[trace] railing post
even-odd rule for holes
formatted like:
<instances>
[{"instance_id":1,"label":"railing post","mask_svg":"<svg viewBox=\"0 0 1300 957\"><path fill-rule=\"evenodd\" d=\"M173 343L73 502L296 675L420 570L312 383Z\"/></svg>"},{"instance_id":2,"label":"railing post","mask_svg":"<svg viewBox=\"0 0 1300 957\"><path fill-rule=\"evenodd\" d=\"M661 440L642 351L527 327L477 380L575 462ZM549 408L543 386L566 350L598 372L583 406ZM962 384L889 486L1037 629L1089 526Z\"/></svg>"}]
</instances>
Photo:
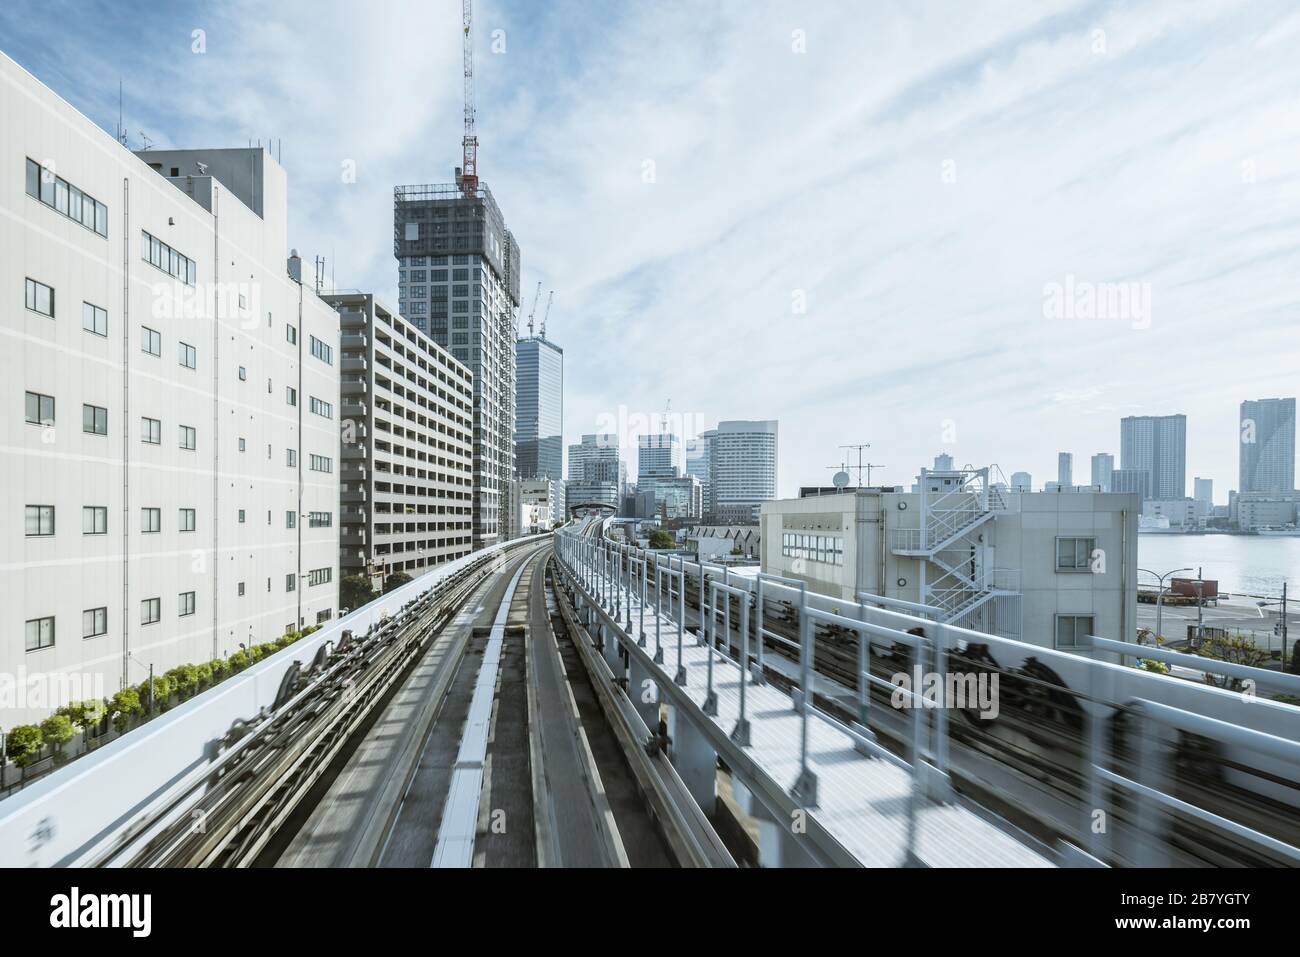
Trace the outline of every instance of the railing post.
<instances>
[{"instance_id":1,"label":"railing post","mask_svg":"<svg viewBox=\"0 0 1300 957\"><path fill-rule=\"evenodd\" d=\"M1137 867L1159 867L1168 866L1164 850L1167 846L1163 824L1167 816L1154 798L1139 792L1136 796L1137 810L1135 834L1137 845L1135 856ZM1162 723L1143 707L1142 712L1143 721L1137 724L1138 756L1139 762L1137 778L1140 784L1155 791L1166 791L1167 776L1165 772L1162 745L1165 729Z\"/></svg>"},{"instance_id":2,"label":"railing post","mask_svg":"<svg viewBox=\"0 0 1300 957\"><path fill-rule=\"evenodd\" d=\"M947 700L948 682L947 678L949 639L949 632L947 624L939 623L933 626L937 633L934 643L934 654L936 662L935 672L941 684L940 693L940 706L936 714L935 727L936 740L934 749L935 767L928 770L929 785L927 792L931 799L947 803L951 798L951 787L948 772L949 758L948 711L951 703Z\"/></svg>"},{"instance_id":3,"label":"railing post","mask_svg":"<svg viewBox=\"0 0 1300 957\"><path fill-rule=\"evenodd\" d=\"M920 806L925 789L925 771L923 755L925 728L922 693L918 687L912 687L908 699L913 713L911 753L911 786L908 798L906 844L903 866L922 866L916 851L918 838ZM912 650L913 674L923 672L925 659L924 648L925 638L914 636L916 640Z\"/></svg>"},{"instance_id":4,"label":"railing post","mask_svg":"<svg viewBox=\"0 0 1300 957\"><path fill-rule=\"evenodd\" d=\"M1104 707L1100 702L1098 673L1100 669L1094 665L1088 669L1088 700L1094 710L1088 712L1089 749L1087 782L1090 808L1085 806L1082 823L1087 837L1089 853L1099 860L1104 860L1103 833L1109 834L1112 824L1108 810L1103 807L1102 784L1099 771L1104 760L1104 750L1103 736L1105 725L1103 714ZM1093 818L1096 814L1102 815L1099 823ZM1097 823L1103 825L1099 830Z\"/></svg>"},{"instance_id":5,"label":"railing post","mask_svg":"<svg viewBox=\"0 0 1300 957\"><path fill-rule=\"evenodd\" d=\"M638 646L644 648L647 642L644 626L645 607L647 598L647 566L643 555L638 561L640 570L638 582L639 588L638 633Z\"/></svg>"},{"instance_id":6,"label":"railing post","mask_svg":"<svg viewBox=\"0 0 1300 957\"><path fill-rule=\"evenodd\" d=\"M655 664L663 665L664 659L661 644L661 629L663 612L662 605L662 593L663 571L656 560L655 567L655 627L656 631L655 638L655 652L653 660Z\"/></svg>"},{"instance_id":7,"label":"railing post","mask_svg":"<svg viewBox=\"0 0 1300 957\"><path fill-rule=\"evenodd\" d=\"M683 662L684 623L686 615L685 590L685 563L683 558L678 573L679 614L677 620L677 666L674 680L676 684L683 687L687 685L687 677Z\"/></svg>"},{"instance_id":8,"label":"railing post","mask_svg":"<svg viewBox=\"0 0 1300 957\"><path fill-rule=\"evenodd\" d=\"M763 594L763 576L760 570L756 580L756 621L757 625L756 634L756 662L753 674L753 684L758 685L765 684L764 667L764 650L765 646L764 623Z\"/></svg>"},{"instance_id":9,"label":"railing post","mask_svg":"<svg viewBox=\"0 0 1300 957\"><path fill-rule=\"evenodd\" d=\"M704 714L711 716L717 716L717 700L713 685L713 660L715 651L716 631L716 623L714 615L710 613L707 625L707 673L706 694L702 707ZM715 581L710 588L710 607L716 601L717 585Z\"/></svg>"},{"instance_id":10,"label":"railing post","mask_svg":"<svg viewBox=\"0 0 1300 957\"><path fill-rule=\"evenodd\" d=\"M713 614L712 601L706 601L704 562L701 557L699 561L700 575L698 591L700 608L700 628L697 637L697 645L703 645L706 641L706 634L712 634L711 630L707 630L707 626L712 620ZM708 611L707 616L708 620L706 623L706 607Z\"/></svg>"},{"instance_id":11,"label":"railing post","mask_svg":"<svg viewBox=\"0 0 1300 957\"><path fill-rule=\"evenodd\" d=\"M810 680L812 665L812 638L813 632L808 612L806 587L801 587L800 607L801 688L796 701L796 709L801 713L800 736L800 774L791 790L792 795L806 808L817 807L817 778L808 765L808 726L811 715L812 697Z\"/></svg>"},{"instance_id":12,"label":"railing post","mask_svg":"<svg viewBox=\"0 0 1300 957\"><path fill-rule=\"evenodd\" d=\"M749 646L750 595L746 592L741 600L741 656L739 706L739 716L730 738L741 747L750 746L750 723L747 717L746 700L746 692Z\"/></svg>"}]
</instances>

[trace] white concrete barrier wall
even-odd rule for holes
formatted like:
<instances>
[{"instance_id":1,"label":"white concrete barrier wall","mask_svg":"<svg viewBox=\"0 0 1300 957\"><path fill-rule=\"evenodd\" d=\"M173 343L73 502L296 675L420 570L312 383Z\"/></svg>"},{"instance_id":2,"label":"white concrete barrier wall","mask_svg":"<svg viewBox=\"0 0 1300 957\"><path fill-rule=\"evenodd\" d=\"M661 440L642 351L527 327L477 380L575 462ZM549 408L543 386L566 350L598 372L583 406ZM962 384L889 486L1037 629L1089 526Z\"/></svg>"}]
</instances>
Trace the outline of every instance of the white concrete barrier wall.
<instances>
[{"instance_id":1,"label":"white concrete barrier wall","mask_svg":"<svg viewBox=\"0 0 1300 957\"><path fill-rule=\"evenodd\" d=\"M461 570L500 559L503 553L550 537L544 534L495 545L441 566L348 614L160 716L0 801L0 867L53 867L73 860L89 843L118 828L174 782L206 760L208 745L224 736L236 720L250 718L273 704L285 673L295 660L307 666L325 642L338 641L345 629L361 636L374 624Z\"/></svg>"}]
</instances>

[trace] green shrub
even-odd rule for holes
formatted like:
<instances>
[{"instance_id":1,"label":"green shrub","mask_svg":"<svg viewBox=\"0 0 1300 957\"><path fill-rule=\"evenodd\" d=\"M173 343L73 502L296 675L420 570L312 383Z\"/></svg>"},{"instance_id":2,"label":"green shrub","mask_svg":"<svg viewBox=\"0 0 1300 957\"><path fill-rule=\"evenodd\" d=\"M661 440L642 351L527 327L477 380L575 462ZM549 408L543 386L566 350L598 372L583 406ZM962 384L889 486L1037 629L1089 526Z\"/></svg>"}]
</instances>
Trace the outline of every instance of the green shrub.
<instances>
[{"instance_id":1,"label":"green shrub","mask_svg":"<svg viewBox=\"0 0 1300 957\"><path fill-rule=\"evenodd\" d=\"M216 658L208 664L210 671L212 681L214 684L223 680L231 673L231 667L229 661L224 658Z\"/></svg>"},{"instance_id":2,"label":"green shrub","mask_svg":"<svg viewBox=\"0 0 1300 957\"><path fill-rule=\"evenodd\" d=\"M247 668L251 663L248 654L242 649L231 654L228 659L229 666L231 673L237 673Z\"/></svg>"},{"instance_id":3,"label":"green shrub","mask_svg":"<svg viewBox=\"0 0 1300 957\"><path fill-rule=\"evenodd\" d=\"M56 763L63 764L67 759L63 752L64 747L73 737L75 732L71 721L66 715L55 713L46 718L40 725L40 731L43 741L54 748Z\"/></svg>"},{"instance_id":4,"label":"green shrub","mask_svg":"<svg viewBox=\"0 0 1300 957\"><path fill-rule=\"evenodd\" d=\"M196 677L196 691L209 687L213 683L214 675L212 664L206 662L191 666L194 670Z\"/></svg>"},{"instance_id":5,"label":"green shrub","mask_svg":"<svg viewBox=\"0 0 1300 957\"><path fill-rule=\"evenodd\" d=\"M197 682L197 676L193 665L181 665L167 671L162 677L168 682L169 690L175 692L182 701L191 694ZM167 696L157 689L157 677L155 677L155 693L158 700L164 700Z\"/></svg>"},{"instance_id":6,"label":"green shrub","mask_svg":"<svg viewBox=\"0 0 1300 957\"><path fill-rule=\"evenodd\" d=\"M104 701L97 699L87 699L83 701L74 701L59 709L54 713L65 715L76 728L84 731L98 722L103 716L105 709Z\"/></svg>"},{"instance_id":7,"label":"green shrub","mask_svg":"<svg viewBox=\"0 0 1300 957\"><path fill-rule=\"evenodd\" d=\"M115 729L120 733L125 732L131 715L138 714L142 711L140 696L135 688L126 688L117 692L110 701L107 709L111 716Z\"/></svg>"},{"instance_id":8,"label":"green shrub","mask_svg":"<svg viewBox=\"0 0 1300 957\"><path fill-rule=\"evenodd\" d=\"M42 731L35 725L20 725L12 728L6 738L6 756L20 767L25 767L36 760L43 743Z\"/></svg>"}]
</instances>

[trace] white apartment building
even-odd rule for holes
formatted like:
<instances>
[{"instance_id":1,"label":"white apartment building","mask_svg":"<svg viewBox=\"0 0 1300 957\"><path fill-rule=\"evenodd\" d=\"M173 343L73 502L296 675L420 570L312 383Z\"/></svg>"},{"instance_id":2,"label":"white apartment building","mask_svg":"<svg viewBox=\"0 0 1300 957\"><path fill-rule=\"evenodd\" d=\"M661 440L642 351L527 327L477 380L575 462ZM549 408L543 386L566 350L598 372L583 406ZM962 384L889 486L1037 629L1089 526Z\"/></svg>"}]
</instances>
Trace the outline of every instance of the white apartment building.
<instances>
[{"instance_id":1,"label":"white apartment building","mask_svg":"<svg viewBox=\"0 0 1300 957\"><path fill-rule=\"evenodd\" d=\"M745 420L720 421L718 427L704 434L709 472L708 497L704 504L704 511L712 522L718 524L749 524L757 520L759 505L776 497L778 450L778 422L774 420L744 421Z\"/></svg>"},{"instance_id":2,"label":"white apartment building","mask_svg":"<svg viewBox=\"0 0 1300 957\"><path fill-rule=\"evenodd\" d=\"M285 172L261 149L133 153L0 53L0 287L8 304L0 314L0 376L9 391L0 409L0 452L8 506L0 510L1 676L21 686L13 707L0 710L0 726L40 718L66 699L107 695L179 664L208 660L333 616L337 607L338 528L337 421L312 410L338 404L337 315L289 273Z\"/></svg>"},{"instance_id":3,"label":"white apartment building","mask_svg":"<svg viewBox=\"0 0 1300 957\"><path fill-rule=\"evenodd\" d=\"M924 470L910 493L872 488L842 494L771 501L761 507L762 571L805 581L814 592L850 599L859 591L930 605L942 610L943 621L1040 645L1075 650L1086 633L1128 640L1136 624L1138 496L1080 491L1070 494L1019 492L989 485L987 469L939 473Z\"/></svg>"},{"instance_id":4,"label":"white apartment building","mask_svg":"<svg viewBox=\"0 0 1300 957\"><path fill-rule=\"evenodd\" d=\"M469 368L374 295L357 292L324 295L323 299L337 309L342 330L340 356L340 574L368 576L376 590L394 573L416 576L472 551L473 489L473 380Z\"/></svg>"}]
</instances>

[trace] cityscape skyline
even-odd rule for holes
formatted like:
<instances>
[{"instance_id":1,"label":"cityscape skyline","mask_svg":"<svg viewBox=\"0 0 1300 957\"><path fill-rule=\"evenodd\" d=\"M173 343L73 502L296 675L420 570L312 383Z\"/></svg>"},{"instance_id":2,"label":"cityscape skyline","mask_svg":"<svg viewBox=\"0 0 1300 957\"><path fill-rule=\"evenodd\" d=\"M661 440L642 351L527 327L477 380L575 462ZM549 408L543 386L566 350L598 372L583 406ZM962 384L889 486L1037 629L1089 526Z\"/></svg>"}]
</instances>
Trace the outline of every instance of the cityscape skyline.
<instances>
[{"instance_id":1,"label":"cityscape skyline","mask_svg":"<svg viewBox=\"0 0 1300 957\"><path fill-rule=\"evenodd\" d=\"M1276 130L1298 70L1283 41L1298 30L1294 15L1247 22L1218 11L1181 19L1167 3L1085 12L1072 5L873 15L878 30L838 31L832 12L771 4L772 17L745 17L737 4L699 11L616 9L595 28L533 4L481 3L482 172L530 252L523 284L543 280L562 294L551 325L569 349L564 444L592 431L618 400L652 415L668 397L705 419L778 417L787 424L778 493L824 478L820 460L846 442L871 441L887 463L878 480L902 484L936 454L1050 476L1057 451L1112 449L1114 417L1179 410L1195 422L1186 467L1224 490L1237 485L1236 404L1250 395L1287 395L1288 324L1296 252L1269 247L1271 210L1289 195ZM461 116L458 37L436 28L448 9L412 10L403 32L291 3L253 16L249 7L160 9L156 29L129 40L136 53L128 70L112 61L124 28L104 9L54 5L64 29L48 32L13 8L0 14L12 55L106 130L117 127L117 76L123 80L124 124L136 146L143 130L156 146L275 141L295 186L290 216L341 287L365 288L398 303L390 249L392 185L450 180ZM1147 285L1150 313L1123 320L1048 318L1048 291L1121 278ZM852 243L827 235L829 255L792 238L847 203L874 207L872 234ZM628 352L645 358L611 396L603 358L580 344L618 324L626 330ZM699 73L698 89L721 88L731 122L719 129L708 97L685 96L649 66L665 42L674 46L674 69ZM891 271L890 249L918 247L965 264L940 285ZM781 142L830 145L827 155L864 156L871 166L830 163L810 182L790 153L756 148L779 128ZM871 32L916 29L921 22L933 47L923 63L864 47ZM348 77L310 52L333 43L373 52L380 69ZM738 328L753 330L747 364L723 382L714 363ZM1142 70L1154 57L1179 74L1186 93L1175 112ZM1213 335L1217 374L1189 390L1180 372ZM1094 145L1103 133L1126 146L1110 158L1122 174L1099 183ZM582 229L542 239L561 192ZM700 226L692 243L665 259L660 251L682 215ZM868 91L830 114L810 107L843 92L851 75ZM575 132L596 123L605 131L599 151L574 155ZM906 314L953 331L937 341L890 317ZM285 29L302 33L302 46L270 55L268 44ZM387 96L392 85L429 91L415 107ZM864 317L870 320L870 349L844 349ZM769 183L806 181L797 198L773 199ZM1032 368L990 341L1034 349ZM1122 196L1149 197L1139 217L1126 211ZM284 111L305 89L314 92L305 110ZM1044 231L1044 215L1080 228ZM1175 129L1196 130L1192 139L1173 148ZM1072 120L1044 136L1049 115ZM806 37L805 53L791 49L794 29ZM609 74L599 86L579 81L599 70ZM998 208L979 205L989 191L1003 197ZM646 227L632 238L622 224L639 219ZM813 385L798 370L820 362ZM898 357L877 369L866 355ZM179 110L172 103L205 103L203 111ZM715 321L690 325L703 307ZM701 358L675 348L689 339ZM323 134L355 128L356 139ZM527 170L508 158L529 154Z\"/></svg>"}]
</instances>

